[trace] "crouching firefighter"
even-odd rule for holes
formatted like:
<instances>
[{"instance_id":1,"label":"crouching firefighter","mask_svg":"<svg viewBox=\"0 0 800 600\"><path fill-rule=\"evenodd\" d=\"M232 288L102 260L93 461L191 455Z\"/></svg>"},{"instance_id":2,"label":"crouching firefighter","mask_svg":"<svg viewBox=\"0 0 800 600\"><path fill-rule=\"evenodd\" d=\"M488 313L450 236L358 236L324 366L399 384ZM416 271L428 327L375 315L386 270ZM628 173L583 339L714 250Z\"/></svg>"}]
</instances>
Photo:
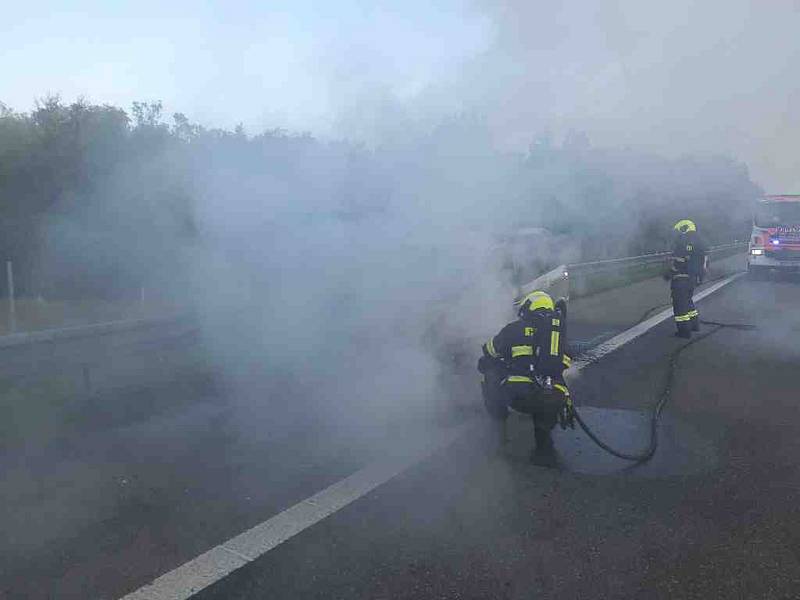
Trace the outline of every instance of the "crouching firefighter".
<instances>
[{"instance_id":1,"label":"crouching firefighter","mask_svg":"<svg viewBox=\"0 0 800 600\"><path fill-rule=\"evenodd\" d=\"M675 236L670 263L670 271L665 277L671 280L671 293L674 317L677 329L676 337L690 338L692 333L700 330L699 315L693 301L693 294L696 285L702 282L707 268L707 257L705 245L698 235L696 225L690 220L684 219L674 225Z\"/></svg>"},{"instance_id":2,"label":"crouching firefighter","mask_svg":"<svg viewBox=\"0 0 800 600\"><path fill-rule=\"evenodd\" d=\"M570 395L563 376L571 361L564 351L566 344L566 303L560 299L558 307L546 292L535 291L528 294L519 302L518 319L506 326L483 346L483 353L477 368L483 375L482 391L486 408L492 418L497 422L501 437L505 442L505 425L510 408L531 416L534 424L535 446L530 460L537 465L551 467L556 466L556 456L551 431L558 422L563 427L574 427L574 417Z\"/></svg>"}]
</instances>

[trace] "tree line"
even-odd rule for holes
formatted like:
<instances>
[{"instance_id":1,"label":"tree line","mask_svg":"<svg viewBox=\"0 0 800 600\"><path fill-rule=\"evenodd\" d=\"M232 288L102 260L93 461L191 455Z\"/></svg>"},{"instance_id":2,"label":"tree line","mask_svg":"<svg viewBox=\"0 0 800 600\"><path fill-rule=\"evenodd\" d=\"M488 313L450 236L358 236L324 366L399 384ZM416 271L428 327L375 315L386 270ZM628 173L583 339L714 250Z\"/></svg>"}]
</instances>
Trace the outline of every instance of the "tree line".
<instances>
[{"instance_id":1,"label":"tree line","mask_svg":"<svg viewBox=\"0 0 800 600\"><path fill-rule=\"evenodd\" d=\"M232 217L251 210L248 226L262 226L266 238L273 227L296 227L301 248L304 223L322 219L349 224L353 231L402 218L430 228L478 228L499 236L519 227L543 227L571 243L573 254L590 259L663 250L673 221L694 217L711 243L745 239L752 201L760 192L743 165L724 156L667 158L631 149L596 148L580 133L557 142L547 135L537 137L526 152L500 152L493 148L487 127L480 118L464 116L369 147L352 142L326 140L276 129L249 136L240 125L232 129L205 128L178 112L167 119L160 102L135 102L130 109L47 97L25 114L0 104L0 259L13 260L20 294L68 298L129 296L141 287L165 288L175 284L201 247L210 243L227 221L234 229L244 222Z\"/></svg>"}]
</instances>

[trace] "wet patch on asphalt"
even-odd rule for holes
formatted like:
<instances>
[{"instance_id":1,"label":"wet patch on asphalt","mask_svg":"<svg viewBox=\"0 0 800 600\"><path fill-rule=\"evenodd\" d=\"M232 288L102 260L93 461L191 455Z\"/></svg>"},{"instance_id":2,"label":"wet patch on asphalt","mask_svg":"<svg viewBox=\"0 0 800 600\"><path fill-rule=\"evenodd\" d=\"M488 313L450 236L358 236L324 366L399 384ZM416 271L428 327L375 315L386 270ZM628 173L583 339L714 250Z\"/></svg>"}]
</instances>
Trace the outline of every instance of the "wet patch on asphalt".
<instances>
[{"instance_id":1,"label":"wet patch on asphalt","mask_svg":"<svg viewBox=\"0 0 800 600\"><path fill-rule=\"evenodd\" d=\"M650 461L639 465L612 456L594 444L577 425L575 430L555 428L554 435L561 470L580 474L601 476L616 475L649 478L661 478L691 475L714 470L719 465L719 443L717 433L666 413L660 419L658 434L658 450ZM650 428L650 412L583 406L579 409L588 426L604 441L619 451L637 453L649 444ZM508 422L508 438L503 454L513 462L527 461L533 445L533 427L529 417L513 413Z\"/></svg>"}]
</instances>

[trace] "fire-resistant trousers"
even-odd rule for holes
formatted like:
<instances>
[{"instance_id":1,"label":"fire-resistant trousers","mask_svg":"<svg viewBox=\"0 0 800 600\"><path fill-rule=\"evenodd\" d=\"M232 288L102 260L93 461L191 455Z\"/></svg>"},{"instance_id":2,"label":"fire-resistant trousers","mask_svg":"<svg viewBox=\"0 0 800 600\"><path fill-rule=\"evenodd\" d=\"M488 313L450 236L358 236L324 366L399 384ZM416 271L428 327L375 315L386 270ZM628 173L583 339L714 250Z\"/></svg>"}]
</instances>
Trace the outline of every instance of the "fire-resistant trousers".
<instances>
[{"instance_id":1,"label":"fire-resistant trousers","mask_svg":"<svg viewBox=\"0 0 800 600\"><path fill-rule=\"evenodd\" d=\"M694 279L687 275L677 275L672 277L671 286L671 290L674 318L677 328L678 334L690 335L693 330L699 330L699 314L695 307L693 300L694 286Z\"/></svg>"}]
</instances>

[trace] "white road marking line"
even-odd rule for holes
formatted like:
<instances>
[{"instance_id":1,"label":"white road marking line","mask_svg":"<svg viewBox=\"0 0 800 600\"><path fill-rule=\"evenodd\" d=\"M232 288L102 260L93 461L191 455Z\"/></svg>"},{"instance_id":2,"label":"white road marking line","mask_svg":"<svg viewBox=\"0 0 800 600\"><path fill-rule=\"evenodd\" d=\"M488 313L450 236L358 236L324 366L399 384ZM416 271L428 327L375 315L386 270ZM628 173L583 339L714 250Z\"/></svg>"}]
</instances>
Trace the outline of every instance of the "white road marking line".
<instances>
[{"instance_id":1,"label":"white road marking line","mask_svg":"<svg viewBox=\"0 0 800 600\"><path fill-rule=\"evenodd\" d=\"M668 308L599 345L591 351L587 358L575 358L571 369L578 371L595 362L602 357L616 350L622 346L637 338L667 319L673 316L672 309ZM699 301L729 284L743 275L743 273L737 273L722 280L695 294L694 301Z\"/></svg>"},{"instance_id":2,"label":"white road marking line","mask_svg":"<svg viewBox=\"0 0 800 600\"><path fill-rule=\"evenodd\" d=\"M125 596L119 600L185 600L250 562L365 495L409 468L448 446L474 427L471 422L444 432L434 443L408 456L374 463L293 506L156 579L151 583ZM599 345L590 361L574 360L572 370L579 371L593 361L614 351L672 316L672 312L669 308ZM742 274L736 274L713 285L695 295L695 301L699 301L737 279Z\"/></svg>"},{"instance_id":3,"label":"white road marking line","mask_svg":"<svg viewBox=\"0 0 800 600\"><path fill-rule=\"evenodd\" d=\"M237 536L158 578L151 583L125 596L120 600L185 600L306 529L328 517L418 463L462 437L474 424L468 423L446 431L433 443L406 456L378 462L364 468Z\"/></svg>"}]
</instances>

